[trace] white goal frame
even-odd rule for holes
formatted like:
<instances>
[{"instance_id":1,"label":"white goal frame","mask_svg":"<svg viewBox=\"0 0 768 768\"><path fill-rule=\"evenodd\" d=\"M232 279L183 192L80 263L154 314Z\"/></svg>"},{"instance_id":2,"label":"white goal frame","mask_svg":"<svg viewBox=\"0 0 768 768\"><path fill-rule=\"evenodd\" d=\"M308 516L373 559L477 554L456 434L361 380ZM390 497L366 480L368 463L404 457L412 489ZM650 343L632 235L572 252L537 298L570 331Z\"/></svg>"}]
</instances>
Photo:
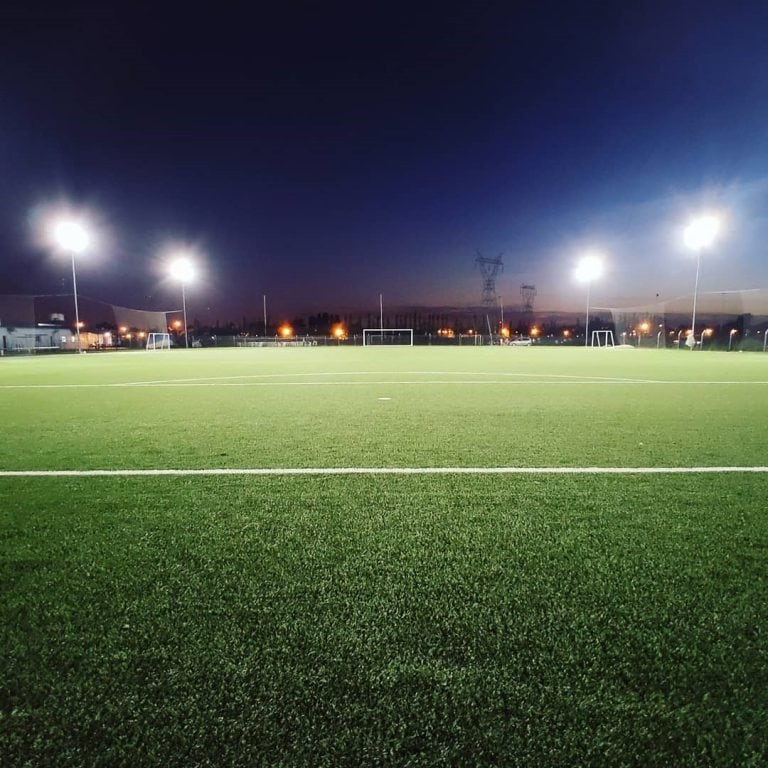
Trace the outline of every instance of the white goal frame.
<instances>
[{"instance_id":1,"label":"white goal frame","mask_svg":"<svg viewBox=\"0 0 768 768\"><path fill-rule=\"evenodd\" d=\"M368 328L363 330L363 346L413 346L413 328ZM378 334L382 336L393 332L402 333L408 333L408 341L406 342L388 345L389 344L371 344L368 340L370 335Z\"/></svg>"},{"instance_id":2,"label":"white goal frame","mask_svg":"<svg viewBox=\"0 0 768 768\"><path fill-rule=\"evenodd\" d=\"M150 332L147 336L146 351L171 350L170 334L168 333Z\"/></svg>"},{"instance_id":3,"label":"white goal frame","mask_svg":"<svg viewBox=\"0 0 768 768\"><path fill-rule=\"evenodd\" d=\"M604 348L614 347L615 346L613 330L593 330L592 335L591 346L595 347Z\"/></svg>"}]
</instances>

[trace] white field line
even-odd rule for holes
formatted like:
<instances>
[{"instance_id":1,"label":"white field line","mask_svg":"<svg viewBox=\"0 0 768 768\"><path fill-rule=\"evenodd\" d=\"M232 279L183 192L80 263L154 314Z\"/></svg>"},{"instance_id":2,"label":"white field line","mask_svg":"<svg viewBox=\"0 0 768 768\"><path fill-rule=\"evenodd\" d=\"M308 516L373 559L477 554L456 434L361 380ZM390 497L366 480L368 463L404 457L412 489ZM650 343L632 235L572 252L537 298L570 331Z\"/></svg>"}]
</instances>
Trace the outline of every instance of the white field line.
<instances>
[{"instance_id":1,"label":"white field line","mask_svg":"<svg viewBox=\"0 0 768 768\"><path fill-rule=\"evenodd\" d=\"M442 379L420 380L416 379L360 381L323 380L319 381L226 381L214 379L202 379L198 380L112 383L32 384L0 385L0 390L45 390L68 389L133 388L255 387L360 386L386 386L393 385L412 386L451 385L474 386L500 385L507 386L573 386L594 385L601 386L624 385L636 386L640 385L659 386L767 386L768 381L756 380L752 381L738 380L660 380L577 378L556 380L527 378L523 380L517 379L469 380L463 379Z\"/></svg>"},{"instance_id":2,"label":"white field line","mask_svg":"<svg viewBox=\"0 0 768 768\"><path fill-rule=\"evenodd\" d=\"M0 470L0 477L119 477L152 476L296 476L345 475L507 475L652 475L677 474L768 473L768 466L711 466L689 467L507 467L308 467L286 468L228 468L172 469L56 470Z\"/></svg>"},{"instance_id":3,"label":"white field line","mask_svg":"<svg viewBox=\"0 0 768 768\"><path fill-rule=\"evenodd\" d=\"M259 374L248 374L228 376L214 376L104 383L36 384L0 385L0 389L25 389L127 387L200 385L208 383L215 384L220 382L268 380L280 379L276 384L304 383L287 381L291 379L361 376L461 376L473 377L490 376L509 378L520 378L542 380L564 380L645 383L651 380L633 378L590 376L564 374L485 372L457 371L349 371L347 372L322 372ZM313 384L334 383L346 383L341 381L314 381L309 383ZM353 383L382 383L366 381ZM477 382L457 381L463 384ZM431 383L420 380L416 383ZM389 380L383 383L394 383ZM442 381L435 383L446 383Z\"/></svg>"}]
</instances>

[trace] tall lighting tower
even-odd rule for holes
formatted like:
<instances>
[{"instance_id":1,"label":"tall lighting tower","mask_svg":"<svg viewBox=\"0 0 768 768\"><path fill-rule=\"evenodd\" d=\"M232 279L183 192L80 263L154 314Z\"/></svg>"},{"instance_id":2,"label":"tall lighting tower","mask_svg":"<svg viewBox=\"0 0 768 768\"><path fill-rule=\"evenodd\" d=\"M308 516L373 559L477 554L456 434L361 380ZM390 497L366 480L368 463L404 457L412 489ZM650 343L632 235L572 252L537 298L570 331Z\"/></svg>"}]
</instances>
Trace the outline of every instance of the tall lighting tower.
<instances>
[{"instance_id":1,"label":"tall lighting tower","mask_svg":"<svg viewBox=\"0 0 768 768\"><path fill-rule=\"evenodd\" d=\"M696 310L702 252L713 243L720 229L720 222L717 217L709 215L694 219L685 230L684 235L685 242L688 247L696 252L697 260L693 302L691 332L686 342L691 349L695 349L696 345L695 334Z\"/></svg>"},{"instance_id":2,"label":"tall lighting tower","mask_svg":"<svg viewBox=\"0 0 768 768\"><path fill-rule=\"evenodd\" d=\"M61 251L70 255L71 259L73 286L73 292L78 353L82 354L81 331L79 317L75 257L85 251L91 243L91 235L82 223L74 219L65 218L57 221L53 226L53 237L56 244Z\"/></svg>"}]
</instances>

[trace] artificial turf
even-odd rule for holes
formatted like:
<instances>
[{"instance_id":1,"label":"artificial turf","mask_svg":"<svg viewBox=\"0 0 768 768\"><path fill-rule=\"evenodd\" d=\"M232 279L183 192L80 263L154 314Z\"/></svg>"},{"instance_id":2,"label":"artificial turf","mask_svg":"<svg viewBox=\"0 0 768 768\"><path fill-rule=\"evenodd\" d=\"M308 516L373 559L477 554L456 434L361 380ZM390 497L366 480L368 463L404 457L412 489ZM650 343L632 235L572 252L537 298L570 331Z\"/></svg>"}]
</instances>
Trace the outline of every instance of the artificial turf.
<instances>
[{"instance_id":1,"label":"artificial turf","mask_svg":"<svg viewBox=\"0 0 768 768\"><path fill-rule=\"evenodd\" d=\"M0 763L17 766L463 765L760 766L768 762L768 513L768 474L665 476L413 476L0 478L1 634ZM765 465L768 361L757 355L650 353L578 356L576 350L497 350L366 350L273 350L247 350L14 361L0 368L0 384L112 384L219 376L274 377L270 386L183 385L0 390L4 410L2 469L243 466ZM585 376L672 382L596 384ZM502 374L531 374L531 384L506 384ZM577 376L575 385L541 383L561 376ZM443 381L456 374L450 384L396 384L392 381ZM715 380L738 383L705 385L673 382ZM502 383L469 384L473 375ZM366 383L341 383L352 374Z\"/></svg>"}]
</instances>

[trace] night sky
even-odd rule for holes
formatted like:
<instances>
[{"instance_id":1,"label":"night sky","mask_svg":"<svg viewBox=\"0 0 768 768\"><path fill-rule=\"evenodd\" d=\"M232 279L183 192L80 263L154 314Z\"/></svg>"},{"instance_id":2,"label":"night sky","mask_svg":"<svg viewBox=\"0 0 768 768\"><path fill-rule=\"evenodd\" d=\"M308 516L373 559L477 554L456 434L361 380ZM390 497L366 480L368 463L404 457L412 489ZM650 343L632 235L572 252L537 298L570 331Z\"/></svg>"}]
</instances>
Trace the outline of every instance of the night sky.
<instances>
[{"instance_id":1,"label":"night sky","mask_svg":"<svg viewBox=\"0 0 768 768\"><path fill-rule=\"evenodd\" d=\"M292 3L252 2L235 11L227 4L4 3L0 12L0 294L70 291L69 263L54 259L39 243L39 212L62 201L85 208L99 224L99 246L79 260L79 291L114 303L152 309L176 307L178 290L163 277L161 256L172 242L195 247L205 273L188 294L196 317L230 319L260 315L262 293L275 313L377 308L380 291L389 305L462 305L479 303L481 283L472 263L477 249L492 257L503 251L506 269L497 286L508 307L519 301L520 282L536 282L539 307L581 307L583 290L572 282L571 265L582 250L595 247L609 255L609 272L593 292L597 303L650 301L692 292L692 259L680 243L681 226L700 209L725 211L725 232L703 267L702 290L767 287L765 249L768 223L768 2L697 3Z\"/></svg>"}]
</instances>

